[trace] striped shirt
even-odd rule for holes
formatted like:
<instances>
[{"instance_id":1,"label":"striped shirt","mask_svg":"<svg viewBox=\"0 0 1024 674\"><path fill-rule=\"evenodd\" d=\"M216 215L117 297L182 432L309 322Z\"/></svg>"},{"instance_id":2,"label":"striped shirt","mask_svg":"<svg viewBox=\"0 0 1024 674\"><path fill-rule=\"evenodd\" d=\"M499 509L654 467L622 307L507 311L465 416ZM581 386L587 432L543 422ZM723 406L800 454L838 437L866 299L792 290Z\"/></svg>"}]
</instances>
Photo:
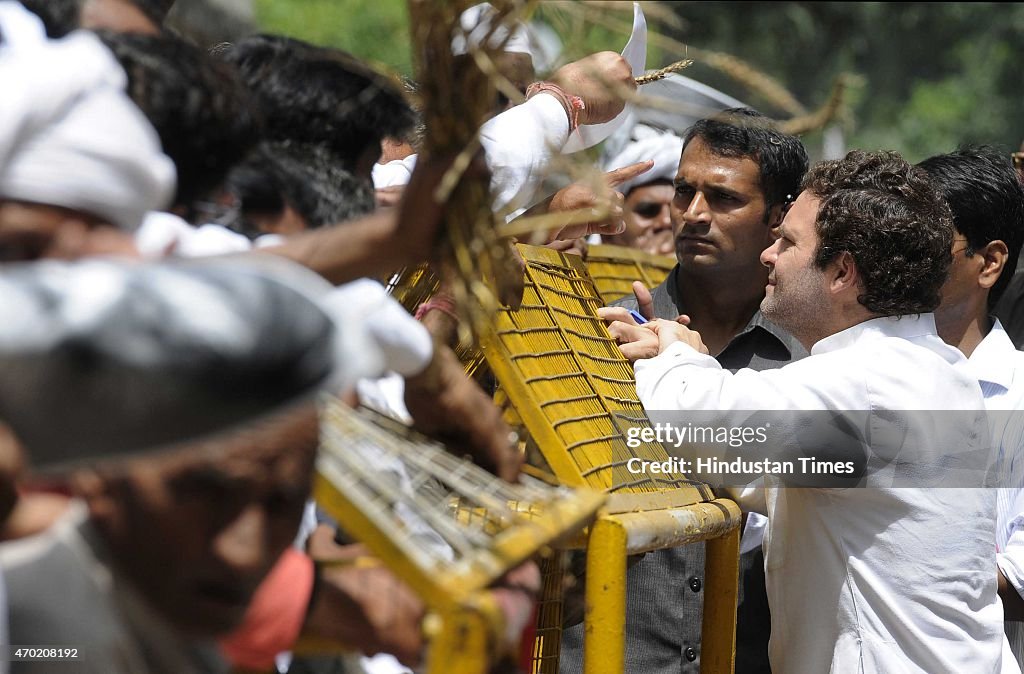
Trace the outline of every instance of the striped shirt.
<instances>
[{"instance_id":1,"label":"striped shirt","mask_svg":"<svg viewBox=\"0 0 1024 674\"><path fill-rule=\"evenodd\" d=\"M1000 453L998 458L1010 476L1009 483L1016 487L999 489L997 495L997 565L1017 592L1024 596L1024 413L991 416L992 437L999 440ZM1018 351L997 318L992 329L969 358L969 364L977 376L985 401L988 411L1024 410L1024 352ZM1024 663L1024 622L1006 621L1005 628L1010 647L1018 663Z\"/></svg>"}]
</instances>

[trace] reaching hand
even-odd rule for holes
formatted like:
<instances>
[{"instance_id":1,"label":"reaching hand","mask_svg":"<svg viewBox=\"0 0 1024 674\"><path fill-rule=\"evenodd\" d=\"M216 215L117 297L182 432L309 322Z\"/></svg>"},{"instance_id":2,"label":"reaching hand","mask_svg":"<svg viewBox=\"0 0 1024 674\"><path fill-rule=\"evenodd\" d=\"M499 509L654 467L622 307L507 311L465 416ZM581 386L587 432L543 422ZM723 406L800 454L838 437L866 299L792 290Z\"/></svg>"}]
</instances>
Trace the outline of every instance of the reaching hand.
<instances>
[{"instance_id":1,"label":"reaching hand","mask_svg":"<svg viewBox=\"0 0 1024 674\"><path fill-rule=\"evenodd\" d=\"M658 336L659 348L658 354L662 352L672 344L678 342L682 342L701 353L709 355L709 350L703 342L699 333L690 329L679 322L656 319L645 324L643 326Z\"/></svg>"},{"instance_id":2,"label":"reaching hand","mask_svg":"<svg viewBox=\"0 0 1024 674\"><path fill-rule=\"evenodd\" d=\"M630 319L629 323L622 321L613 321L608 326L609 333L615 338L623 355L631 362L642 359L653 358L659 354L659 342L657 334L643 326L638 326ZM598 311L606 311L607 307Z\"/></svg>"},{"instance_id":3,"label":"reaching hand","mask_svg":"<svg viewBox=\"0 0 1024 674\"><path fill-rule=\"evenodd\" d=\"M632 285L633 292L638 304L638 312L649 321L656 318L653 305L653 298L649 289L640 281L634 281ZM677 320L685 317L681 315ZM686 318L687 324L690 320Z\"/></svg>"},{"instance_id":4,"label":"reaching hand","mask_svg":"<svg viewBox=\"0 0 1024 674\"><path fill-rule=\"evenodd\" d=\"M634 289L640 308L640 314L649 320L642 324L637 322L629 310L623 307L602 307L597 310L598 316L607 323L610 335L615 338L623 355L631 362L641 359L652 358L664 350L658 331L658 324L663 323L682 327L689 324L690 320L687 315L679 315L674 322L657 319L653 319L653 305L650 293L641 282L634 282ZM699 342L699 333L686 330L696 336ZM669 339L669 331L665 330L665 340ZM706 346L703 352L707 353Z\"/></svg>"},{"instance_id":5,"label":"reaching hand","mask_svg":"<svg viewBox=\"0 0 1024 674\"><path fill-rule=\"evenodd\" d=\"M443 442L455 451L467 453L480 465L506 480L514 482L524 461L511 430L501 417L501 412L479 386L467 376L456 356L449 348L437 345L433 360L425 372L406 380L405 403L414 420L414 428Z\"/></svg>"},{"instance_id":6,"label":"reaching hand","mask_svg":"<svg viewBox=\"0 0 1024 674\"><path fill-rule=\"evenodd\" d=\"M386 568L377 564L363 565L352 562L357 558L365 558L365 549L362 545L340 546L333 542L333 534L329 531L318 540L316 560L323 563L318 570L320 581L303 628L303 633L354 647L365 654L390 653L406 666L415 667L422 660L424 641L421 624L426 608L418 597ZM332 561L350 563L335 566Z\"/></svg>"},{"instance_id":7,"label":"reaching hand","mask_svg":"<svg viewBox=\"0 0 1024 674\"><path fill-rule=\"evenodd\" d=\"M588 183L573 183L558 191L551 200L548 212L561 212L590 209L596 213L605 212L604 216L589 222L567 225L553 234L552 238L556 240L569 240L584 237L591 234L614 235L624 231L623 208L624 196L613 188L650 170L655 163L649 160L606 172L599 194Z\"/></svg>"},{"instance_id":8,"label":"reaching hand","mask_svg":"<svg viewBox=\"0 0 1024 674\"><path fill-rule=\"evenodd\" d=\"M585 107L580 113L580 124L598 124L610 121L624 109L624 95L636 91L636 86L629 63L618 53L607 51L593 54L559 68L549 80L558 85L568 94L578 96L583 99Z\"/></svg>"}]
</instances>

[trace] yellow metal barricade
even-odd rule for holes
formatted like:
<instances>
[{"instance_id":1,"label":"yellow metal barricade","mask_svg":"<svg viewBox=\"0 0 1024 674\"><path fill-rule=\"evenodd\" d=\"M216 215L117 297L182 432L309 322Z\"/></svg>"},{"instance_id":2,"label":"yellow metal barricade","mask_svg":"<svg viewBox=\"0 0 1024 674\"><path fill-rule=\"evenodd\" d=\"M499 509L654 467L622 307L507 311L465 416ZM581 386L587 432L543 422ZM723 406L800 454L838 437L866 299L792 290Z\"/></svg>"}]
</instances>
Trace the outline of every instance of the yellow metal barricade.
<instances>
[{"instance_id":1,"label":"yellow metal barricade","mask_svg":"<svg viewBox=\"0 0 1024 674\"><path fill-rule=\"evenodd\" d=\"M519 484L508 484L465 460L450 455L440 446L332 399L323 406L321 440L314 486L315 501L339 522L352 537L364 544L423 600L430 612L423 626L429 642L426 671L431 674L484 674L495 654L493 650L504 631L503 616L487 588L505 573L588 525L606 497L598 492L554 487L527 478ZM306 644L306 654L315 644Z\"/></svg>"},{"instance_id":2,"label":"yellow metal barricade","mask_svg":"<svg viewBox=\"0 0 1024 674\"><path fill-rule=\"evenodd\" d=\"M507 402L506 420L526 429L545 466L561 484L590 487L613 495L596 523L575 545L587 549L587 568L584 672L620 674L624 667L626 556L706 540L705 598L702 643L702 671L710 674L734 671L740 512L733 502L716 498L706 485L679 475L635 473L629 470L630 459L659 462L669 458L663 446L650 442L626 443L628 429L650 426L637 395L632 368L595 312L599 306L632 292L631 281L640 280L651 288L662 281L675 261L619 246L592 246L586 265L576 256L564 255L545 247L517 246L527 266L523 303L516 311L502 309L482 337L482 354L500 385L499 398ZM545 610L539 614L533 674L557 673L562 607L552 592L560 594L562 585L552 582L545 586ZM406 276L396 291L403 297L425 297L437 287L433 278L413 272ZM460 355L469 370L479 370L481 355L464 348ZM600 296L588 269L598 273L607 290Z\"/></svg>"},{"instance_id":3,"label":"yellow metal barricade","mask_svg":"<svg viewBox=\"0 0 1024 674\"><path fill-rule=\"evenodd\" d=\"M701 541L708 541L702 671L731 672L734 666L740 511L732 501L716 499L710 488L683 475L649 474L630 470L631 460L661 462L669 458L662 444L643 442L638 431L632 443L627 443L628 430L649 427L649 421L636 394L632 368L595 312L602 304L581 260L543 247L518 246L527 268L523 303L517 311L501 310L481 340L485 358L516 412L558 480L567 485L588 486L613 495L584 541L587 557L584 672L621 674L624 664L626 556ZM538 664L535 672L549 671Z\"/></svg>"},{"instance_id":4,"label":"yellow metal barricade","mask_svg":"<svg viewBox=\"0 0 1024 674\"><path fill-rule=\"evenodd\" d=\"M660 284L676 264L675 257L656 255L630 247L603 244L590 246L587 253L586 266L600 299L606 304L633 294L632 285L633 281L641 281L650 289Z\"/></svg>"}]
</instances>

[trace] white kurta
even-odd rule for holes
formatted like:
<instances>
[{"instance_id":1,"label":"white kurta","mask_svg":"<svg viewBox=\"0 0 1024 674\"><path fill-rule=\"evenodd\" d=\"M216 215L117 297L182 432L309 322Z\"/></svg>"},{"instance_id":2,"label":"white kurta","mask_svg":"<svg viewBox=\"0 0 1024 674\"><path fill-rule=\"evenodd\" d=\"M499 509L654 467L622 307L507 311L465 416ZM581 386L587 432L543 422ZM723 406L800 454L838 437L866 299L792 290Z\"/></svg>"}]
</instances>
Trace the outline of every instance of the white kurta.
<instances>
[{"instance_id":1,"label":"white kurta","mask_svg":"<svg viewBox=\"0 0 1024 674\"><path fill-rule=\"evenodd\" d=\"M1024 371L1024 353L1016 349L999 321L995 320L993 327L969 358L969 364L980 384L988 410L998 412L991 417L993 438L998 442L1009 474L1008 488L998 490L996 539L998 567L1018 593L1024 595L1024 468ZM1018 663L1024 661L1024 622L1007 621L1005 627L1010 646Z\"/></svg>"},{"instance_id":2,"label":"white kurta","mask_svg":"<svg viewBox=\"0 0 1024 674\"><path fill-rule=\"evenodd\" d=\"M767 586L772 615L771 664L775 673L802 672L996 672L1002 670L1002 610L992 566L996 498L991 490L872 487L851 489L782 488L777 477L767 476L765 493L769 523L765 541ZM932 314L866 321L818 342L806 359L766 372L722 370L716 360L679 343L655 358L636 362L637 391L648 410L872 410L983 410L982 394L961 353L938 338ZM906 446L920 450L948 443L949 428L938 429L907 414ZM979 413L972 428L962 428L964 447L975 443L986 419Z\"/></svg>"}]
</instances>

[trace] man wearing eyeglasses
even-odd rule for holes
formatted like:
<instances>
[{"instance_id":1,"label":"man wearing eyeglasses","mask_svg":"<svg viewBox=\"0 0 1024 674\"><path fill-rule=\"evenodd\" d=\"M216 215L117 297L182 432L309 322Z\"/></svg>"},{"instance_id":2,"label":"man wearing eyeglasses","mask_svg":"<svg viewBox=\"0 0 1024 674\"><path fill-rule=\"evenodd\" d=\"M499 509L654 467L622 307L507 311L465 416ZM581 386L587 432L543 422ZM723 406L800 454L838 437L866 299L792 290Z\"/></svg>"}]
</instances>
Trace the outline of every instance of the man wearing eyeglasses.
<instances>
[{"instance_id":1,"label":"man wearing eyeglasses","mask_svg":"<svg viewBox=\"0 0 1024 674\"><path fill-rule=\"evenodd\" d=\"M1018 663L1024 661L1024 624L1017 619L1024 617L1024 488L1020 476L1020 455L1024 447L1024 354L1016 350L999 320L991 318L991 310L1005 291L1013 273L1012 261L1017 258L1024 243L1024 190L1004 154L990 147L964 147L957 151L928 158L919 164L952 209L954 232L950 273L942 289L942 302L934 312L938 334L946 343L961 349L980 384L989 416L992 438L1010 472L997 493L996 539L999 592L1004 608L1005 628L1011 650Z\"/></svg>"},{"instance_id":2,"label":"man wearing eyeglasses","mask_svg":"<svg viewBox=\"0 0 1024 674\"><path fill-rule=\"evenodd\" d=\"M623 220L626 228L620 233L613 235L602 235L602 242L639 249L653 255L671 255L674 251L673 225L671 215L671 207L674 197L673 179L677 170L683 139L672 133L657 133L647 127L639 126L646 135L628 144L606 164L605 170L613 170L627 167L643 161L654 160L654 166L648 171L614 186L615 190L623 195Z\"/></svg>"},{"instance_id":3,"label":"man wearing eyeglasses","mask_svg":"<svg viewBox=\"0 0 1024 674\"><path fill-rule=\"evenodd\" d=\"M684 133L682 152L674 179L674 193L670 211L677 264L665 281L651 292L638 288L638 297L618 301L616 307L601 310L605 320L633 323L626 310L637 309L647 318L675 319L680 315L701 334L724 369L775 369L807 354L791 336L761 316L759 306L764 297L768 271L758 258L776 239L790 195L795 195L809 162L800 140L775 131L766 116L741 107L698 122ZM700 672L705 547L702 543L647 554L627 575L626 671L652 673ZM769 672L767 650L770 627L761 550L763 519L749 517L742 543L740 603L737 615L737 672ZM577 626L563 634L562 672L580 672L582 630ZM623 343L624 353L632 347Z\"/></svg>"},{"instance_id":4,"label":"man wearing eyeglasses","mask_svg":"<svg viewBox=\"0 0 1024 674\"><path fill-rule=\"evenodd\" d=\"M1015 346L1019 349L1024 345L1024 272L1020 256L1007 260L1007 266L1016 269L1016 273L1012 279L994 310L994 314L1003 324L1007 333ZM1024 183L1024 142L1021 143L1020 150L1011 154L1011 160L1014 168L1020 180Z\"/></svg>"}]
</instances>

